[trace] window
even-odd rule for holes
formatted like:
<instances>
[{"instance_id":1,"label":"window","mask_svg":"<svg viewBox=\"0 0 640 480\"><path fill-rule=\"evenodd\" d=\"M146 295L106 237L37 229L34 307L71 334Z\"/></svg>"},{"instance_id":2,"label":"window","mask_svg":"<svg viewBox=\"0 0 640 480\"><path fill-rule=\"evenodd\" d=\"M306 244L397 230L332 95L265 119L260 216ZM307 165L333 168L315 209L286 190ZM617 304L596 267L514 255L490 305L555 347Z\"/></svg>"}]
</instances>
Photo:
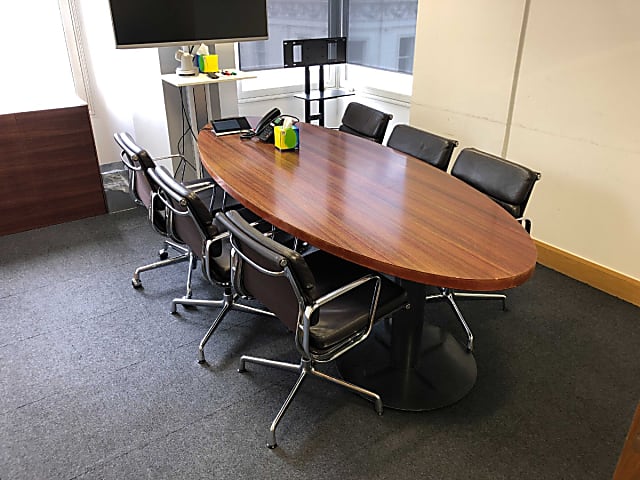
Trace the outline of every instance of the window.
<instances>
[{"instance_id":1,"label":"window","mask_svg":"<svg viewBox=\"0 0 640 480\"><path fill-rule=\"evenodd\" d=\"M348 28L347 61L351 63L386 70L412 73L413 59L413 45L415 36L418 0L348 0ZM354 43L354 56L349 52Z\"/></svg>"},{"instance_id":2,"label":"window","mask_svg":"<svg viewBox=\"0 0 640 480\"><path fill-rule=\"evenodd\" d=\"M289 0L268 0L267 5L268 9L269 39L263 41L245 42L239 43L239 49L240 69L246 71L270 69L283 67L283 41L308 38L321 38L329 36L329 0L297 0L293 3Z\"/></svg>"},{"instance_id":3,"label":"window","mask_svg":"<svg viewBox=\"0 0 640 480\"><path fill-rule=\"evenodd\" d=\"M352 63L362 65L365 59L365 54L367 44L366 40L348 40L348 51L349 61Z\"/></svg>"},{"instance_id":4,"label":"window","mask_svg":"<svg viewBox=\"0 0 640 480\"><path fill-rule=\"evenodd\" d=\"M406 96L411 94L412 79L408 74L412 74L418 0L299 0L295 3L288 0L268 0L269 39L265 41L238 43L239 66L242 71L257 71L258 79L241 82L238 86L240 99L274 95L299 90L304 83L304 70L299 68L283 69L282 44L283 40L347 36L347 66L332 67L325 76L325 87L344 86L352 88L370 87L380 91L396 93Z\"/></svg>"},{"instance_id":5,"label":"window","mask_svg":"<svg viewBox=\"0 0 640 480\"><path fill-rule=\"evenodd\" d=\"M415 36L418 0L299 0L295 2L288 0L268 0L269 40L254 42L244 42L239 44L240 69L247 71L283 68L282 44L284 40L338 36L344 35L342 25L346 25L348 41L347 50L348 62L369 67L412 74L413 58L413 44Z\"/></svg>"},{"instance_id":6,"label":"window","mask_svg":"<svg viewBox=\"0 0 640 480\"><path fill-rule=\"evenodd\" d=\"M415 37L401 37L399 42L398 55L398 66L397 71L405 73L412 73L413 61L414 53Z\"/></svg>"}]
</instances>

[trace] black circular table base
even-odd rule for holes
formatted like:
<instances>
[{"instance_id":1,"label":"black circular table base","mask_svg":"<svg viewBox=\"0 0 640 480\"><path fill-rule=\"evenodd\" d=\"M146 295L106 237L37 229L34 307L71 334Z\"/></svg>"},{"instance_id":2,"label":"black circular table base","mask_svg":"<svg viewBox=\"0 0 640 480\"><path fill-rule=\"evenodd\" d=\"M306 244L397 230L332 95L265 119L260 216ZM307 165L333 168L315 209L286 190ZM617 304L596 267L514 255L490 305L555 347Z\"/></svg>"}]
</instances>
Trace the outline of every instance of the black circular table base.
<instances>
[{"instance_id":1,"label":"black circular table base","mask_svg":"<svg viewBox=\"0 0 640 480\"><path fill-rule=\"evenodd\" d=\"M390 330L383 322L379 322L374 328L367 340L342 356L337 363L339 371L345 380L380 395L384 406L394 409L409 411L423 411L441 408L452 404L463 398L474 386L477 376L476 362L472 354L463 347L446 331L434 325L424 325L422 337L421 349L412 368L397 367L393 365Z\"/></svg>"}]
</instances>

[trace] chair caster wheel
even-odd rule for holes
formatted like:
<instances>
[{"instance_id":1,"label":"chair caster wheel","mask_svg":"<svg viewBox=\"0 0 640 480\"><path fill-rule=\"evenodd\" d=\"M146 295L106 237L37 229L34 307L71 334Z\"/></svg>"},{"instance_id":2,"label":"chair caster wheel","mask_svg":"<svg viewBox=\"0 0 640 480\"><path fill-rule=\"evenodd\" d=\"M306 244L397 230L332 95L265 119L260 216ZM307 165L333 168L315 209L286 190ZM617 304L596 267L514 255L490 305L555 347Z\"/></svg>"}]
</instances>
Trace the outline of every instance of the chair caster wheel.
<instances>
[{"instance_id":1,"label":"chair caster wheel","mask_svg":"<svg viewBox=\"0 0 640 480\"><path fill-rule=\"evenodd\" d=\"M162 260L166 260L169 256L168 252L165 250L160 250L158 253L159 258Z\"/></svg>"},{"instance_id":2,"label":"chair caster wheel","mask_svg":"<svg viewBox=\"0 0 640 480\"><path fill-rule=\"evenodd\" d=\"M132 287L135 289L140 289L142 288L142 284L140 280L138 280L132 279L131 284L132 282Z\"/></svg>"}]
</instances>

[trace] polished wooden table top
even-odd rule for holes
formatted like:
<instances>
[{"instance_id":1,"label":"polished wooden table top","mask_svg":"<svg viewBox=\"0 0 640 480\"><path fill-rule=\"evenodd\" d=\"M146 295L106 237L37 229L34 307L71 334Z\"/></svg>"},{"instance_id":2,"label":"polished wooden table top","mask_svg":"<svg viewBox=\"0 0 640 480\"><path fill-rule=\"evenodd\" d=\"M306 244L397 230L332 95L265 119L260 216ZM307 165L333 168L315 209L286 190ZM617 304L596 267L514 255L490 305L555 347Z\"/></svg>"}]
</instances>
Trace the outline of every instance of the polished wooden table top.
<instances>
[{"instance_id":1,"label":"polished wooden table top","mask_svg":"<svg viewBox=\"0 0 640 480\"><path fill-rule=\"evenodd\" d=\"M228 193L272 224L323 250L381 272L419 283L465 290L499 290L521 285L532 275L536 260L535 246L527 233L507 212L487 197L457 179L410 156L373 142L340 132L300 122L300 151L282 152L256 139L242 140L236 135L218 137L207 129L199 133L198 143L204 167Z\"/></svg>"}]
</instances>

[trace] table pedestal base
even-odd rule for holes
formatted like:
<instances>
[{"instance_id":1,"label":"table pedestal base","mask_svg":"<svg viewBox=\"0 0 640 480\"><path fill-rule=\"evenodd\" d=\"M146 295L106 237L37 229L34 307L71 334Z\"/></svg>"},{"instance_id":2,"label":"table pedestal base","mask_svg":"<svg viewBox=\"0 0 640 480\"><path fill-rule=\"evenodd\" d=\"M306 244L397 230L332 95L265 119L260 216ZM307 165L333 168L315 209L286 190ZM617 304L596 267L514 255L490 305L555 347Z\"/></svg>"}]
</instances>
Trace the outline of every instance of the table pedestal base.
<instances>
[{"instance_id":1,"label":"table pedestal base","mask_svg":"<svg viewBox=\"0 0 640 480\"><path fill-rule=\"evenodd\" d=\"M473 355L465 350L448 332L434 325L424 325L420 350L416 358L415 365L409 368L395 366L392 359L390 328L380 321L374 328L369 339L342 356L338 361L338 369L345 380L372 391L380 395L385 407L408 411L421 411L437 409L457 402L469 392L475 383L477 375L476 363Z\"/></svg>"}]
</instances>

